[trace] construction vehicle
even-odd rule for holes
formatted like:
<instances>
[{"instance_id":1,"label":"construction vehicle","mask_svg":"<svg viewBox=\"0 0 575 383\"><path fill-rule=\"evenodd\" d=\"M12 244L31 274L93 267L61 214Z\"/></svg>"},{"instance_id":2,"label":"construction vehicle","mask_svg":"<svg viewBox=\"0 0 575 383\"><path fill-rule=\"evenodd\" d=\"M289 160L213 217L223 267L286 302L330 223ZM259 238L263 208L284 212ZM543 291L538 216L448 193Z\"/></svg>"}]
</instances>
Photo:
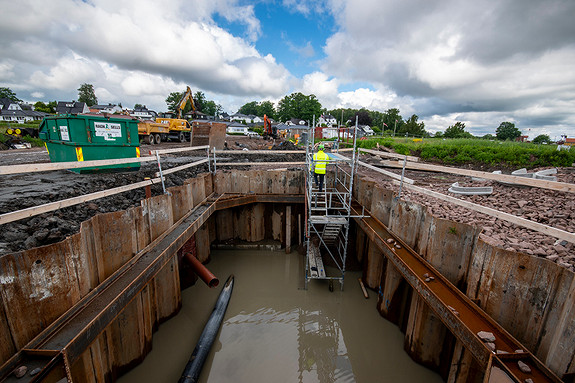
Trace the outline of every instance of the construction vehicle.
<instances>
[{"instance_id":1,"label":"construction vehicle","mask_svg":"<svg viewBox=\"0 0 575 383\"><path fill-rule=\"evenodd\" d=\"M177 118L163 117L157 117L155 122L151 121L147 121L141 122L138 126L138 128L140 139L149 144L158 144L163 141L174 140L181 142L190 141L192 127L189 122L182 118L182 113L188 101L191 103L192 111L196 111L195 105L190 87L188 86L186 91L176 106L177 114Z\"/></svg>"},{"instance_id":2,"label":"construction vehicle","mask_svg":"<svg viewBox=\"0 0 575 383\"><path fill-rule=\"evenodd\" d=\"M264 127L263 138L266 139L272 138L275 139L277 138L277 127L272 127L271 121L270 121L268 117L264 113Z\"/></svg>"},{"instance_id":3,"label":"construction vehicle","mask_svg":"<svg viewBox=\"0 0 575 383\"><path fill-rule=\"evenodd\" d=\"M153 121L143 121L138 123L138 133L140 140L145 143L153 145L158 144L162 141L162 135L164 138L164 142L170 134L169 129L169 125L165 124L158 123Z\"/></svg>"}]
</instances>

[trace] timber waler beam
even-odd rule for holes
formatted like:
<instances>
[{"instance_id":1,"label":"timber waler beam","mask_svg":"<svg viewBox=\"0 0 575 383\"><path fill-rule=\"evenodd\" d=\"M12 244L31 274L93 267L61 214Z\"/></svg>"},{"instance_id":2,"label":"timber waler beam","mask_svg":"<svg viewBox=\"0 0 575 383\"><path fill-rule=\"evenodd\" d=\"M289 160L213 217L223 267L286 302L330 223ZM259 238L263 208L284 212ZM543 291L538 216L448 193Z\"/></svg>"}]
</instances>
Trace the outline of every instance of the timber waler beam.
<instances>
[{"instance_id":1,"label":"timber waler beam","mask_svg":"<svg viewBox=\"0 0 575 383\"><path fill-rule=\"evenodd\" d=\"M393 264L407 281L437 315L454 336L460 340L466 348L486 371L485 382L489 381L492 368L496 366L507 373L513 382L523 383L530 378L534 383L545 382L561 383L561 381L552 371L529 352L510 334L443 276L429 263L397 237L390 232L385 225L371 215L368 211L364 210L366 216L362 218L354 218L359 226ZM495 346L500 353L493 352L477 334L482 331L489 332L495 336ZM355 200L352 206L352 216L362 214L362 206ZM519 367L519 361L524 362L531 370L530 374L523 372ZM394 240L388 243L389 238ZM399 248L394 245L399 243Z\"/></svg>"}]
</instances>

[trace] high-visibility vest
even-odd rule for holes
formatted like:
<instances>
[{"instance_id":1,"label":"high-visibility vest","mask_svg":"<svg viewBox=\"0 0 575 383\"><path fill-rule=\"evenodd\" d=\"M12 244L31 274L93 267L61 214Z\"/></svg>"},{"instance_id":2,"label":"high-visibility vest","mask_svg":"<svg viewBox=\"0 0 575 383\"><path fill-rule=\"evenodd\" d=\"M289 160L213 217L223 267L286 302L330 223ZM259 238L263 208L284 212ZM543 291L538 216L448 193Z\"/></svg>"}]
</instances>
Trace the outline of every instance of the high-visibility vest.
<instances>
[{"instance_id":1,"label":"high-visibility vest","mask_svg":"<svg viewBox=\"0 0 575 383\"><path fill-rule=\"evenodd\" d=\"M321 150L314 154L313 158L315 162L315 173L318 174L326 174L326 170L327 162L326 162L329 158L327 154Z\"/></svg>"}]
</instances>

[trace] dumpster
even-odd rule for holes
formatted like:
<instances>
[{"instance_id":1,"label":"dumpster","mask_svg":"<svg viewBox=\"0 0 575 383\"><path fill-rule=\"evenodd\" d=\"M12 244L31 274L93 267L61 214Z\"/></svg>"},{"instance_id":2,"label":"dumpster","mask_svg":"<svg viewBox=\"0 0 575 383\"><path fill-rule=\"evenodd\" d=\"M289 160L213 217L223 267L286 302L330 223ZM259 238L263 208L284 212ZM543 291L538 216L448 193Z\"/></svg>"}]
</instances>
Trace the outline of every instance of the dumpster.
<instances>
[{"instance_id":1,"label":"dumpster","mask_svg":"<svg viewBox=\"0 0 575 383\"><path fill-rule=\"evenodd\" d=\"M138 130L138 120L129 117L119 117L92 115L58 115L52 117L48 117L44 119L39 129L39 138L44 140L51 162L61 162L132 158L140 157ZM74 169L72 171L83 173L107 171L139 170L140 162Z\"/></svg>"}]
</instances>

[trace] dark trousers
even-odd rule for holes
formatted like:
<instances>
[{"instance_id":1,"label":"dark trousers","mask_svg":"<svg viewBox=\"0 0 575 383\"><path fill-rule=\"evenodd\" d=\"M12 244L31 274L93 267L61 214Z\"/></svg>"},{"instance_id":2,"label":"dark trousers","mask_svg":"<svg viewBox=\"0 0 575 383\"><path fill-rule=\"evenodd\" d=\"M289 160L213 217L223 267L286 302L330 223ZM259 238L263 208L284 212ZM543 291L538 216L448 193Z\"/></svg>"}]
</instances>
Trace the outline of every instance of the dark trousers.
<instances>
[{"instance_id":1,"label":"dark trousers","mask_svg":"<svg viewBox=\"0 0 575 383\"><path fill-rule=\"evenodd\" d=\"M322 174L314 173L314 181L317 187L318 185L319 189L319 192L322 192L325 175L326 174Z\"/></svg>"}]
</instances>

